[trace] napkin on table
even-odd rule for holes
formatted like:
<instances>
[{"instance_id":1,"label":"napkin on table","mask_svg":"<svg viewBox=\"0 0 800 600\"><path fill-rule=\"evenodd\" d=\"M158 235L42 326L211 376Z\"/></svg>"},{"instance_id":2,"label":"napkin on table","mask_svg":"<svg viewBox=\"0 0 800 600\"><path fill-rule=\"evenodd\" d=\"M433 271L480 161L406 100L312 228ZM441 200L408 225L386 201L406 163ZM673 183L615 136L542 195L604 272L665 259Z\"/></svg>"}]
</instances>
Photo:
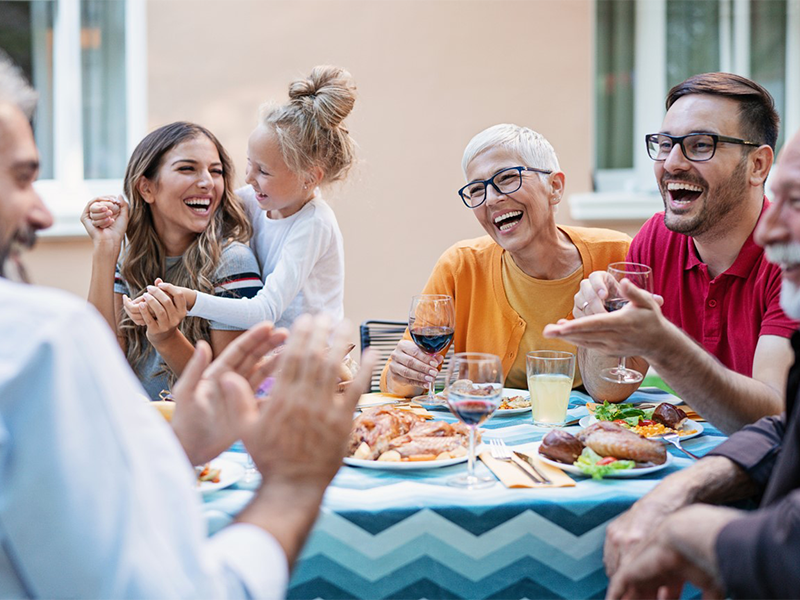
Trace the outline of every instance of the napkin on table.
<instances>
[{"instance_id":1,"label":"napkin on table","mask_svg":"<svg viewBox=\"0 0 800 600\"><path fill-rule=\"evenodd\" d=\"M572 487L576 485L574 480L560 469L543 462L532 452L525 453L532 457L537 467L553 484L537 484L518 466L513 462L501 461L493 458L489 451L481 453L479 457L498 479L508 488L535 488L558 487Z\"/></svg>"}]
</instances>

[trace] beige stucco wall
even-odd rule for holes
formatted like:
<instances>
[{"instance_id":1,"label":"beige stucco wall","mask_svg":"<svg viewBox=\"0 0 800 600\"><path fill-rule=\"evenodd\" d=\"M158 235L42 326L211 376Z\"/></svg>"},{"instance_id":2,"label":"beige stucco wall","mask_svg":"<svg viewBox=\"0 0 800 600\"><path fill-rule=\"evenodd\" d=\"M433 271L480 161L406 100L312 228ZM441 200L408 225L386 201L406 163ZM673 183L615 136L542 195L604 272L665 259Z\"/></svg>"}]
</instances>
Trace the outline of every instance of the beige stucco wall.
<instances>
[{"instance_id":1,"label":"beige stucco wall","mask_svg":"<svg viewBox=\"0 0 800 600\"><path fill-rule=\"evenodd\" d=\"M285 101L288 83L318 63L346 66L356 78L360 95L348 125L359 144L360 163L348 182L327 194L340 222L346 245L346 315L357 323L367 318L406 319L410 297L422 288L438 255L454 241L483 234L472 214L461 203L455 192L464 183L459 165L463 148L473 134L490 125L508 121L540 130L554 145L567 175L567 193L589 191L592 155L592 2L585 0L478 1L415 1L409 0L173 1L157 0L148 2L148 92L150 128L178 119L197 121L216 132L233 156L241 183L248 135L254 124L258 105L265 100ZM31 255L30 268L36 282L61 287L82 295L88 287L90 247L86 239L63 242L47 240ZM562 207L557 220L569 224L567 206Z\"/></svg>"}]
</instances>

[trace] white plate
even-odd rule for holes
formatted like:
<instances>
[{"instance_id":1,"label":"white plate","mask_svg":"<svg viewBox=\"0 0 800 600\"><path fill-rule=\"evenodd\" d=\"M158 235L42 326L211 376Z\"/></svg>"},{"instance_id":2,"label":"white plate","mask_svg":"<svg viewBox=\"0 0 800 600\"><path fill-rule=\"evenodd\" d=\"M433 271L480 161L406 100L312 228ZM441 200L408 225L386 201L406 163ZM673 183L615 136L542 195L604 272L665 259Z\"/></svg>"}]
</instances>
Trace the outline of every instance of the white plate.
<instances>
[{"instance_id":1,"label":"white plate","mask_svg":"<svg viewBox=\"0 0 800 600\"><path fill-rule=\"evenodd\" d=\"M372 469L398 471L405 470L419 470L430 469L449 466L465 462L467 461L467 456L466 455L456 458L439 460L417 461L397 461L399 462L356 459L348 456L343 459L344 463L349 466Z\"/></svg>"},{"instance_id":2,"label":"white plate","mask_svg":"<svg viewBox=\"0 0 800 600\"><path fill-rule=\"evenodd\" d=\"M671 464L673 460L672 454L667 453L667 458L664 464L647 467L635 467L631 469L613 471L603 478L632 478L641 476L655 472L665 468ZM561 469L568 473L585 477L592 477L586 474L579 468L574 465L558 462L544 456L539 453L539 448L541 441L535 444L534 450L542 461L546 463Z\"/></svg>"},{"instance_id":3,"label":"white plate","mask_svg":"<svg viewBox=\"0 0 800 600\"><path fill-rule=\"evenodd\" d=\"M466 462L468 458L466 454L464 456L450 459L421 461L383 461L359 459L348 457L344 457L343 462L349 466L371 469L396 471L409 470L424 470L450 466ZM480 442L476 447L476 460L485 447Z\"/></svg>"},{"instance_id":4,"label":"white plate","mask_svg":"<svg viewBox=\"0 0 800 600\"><path fill-rule=\"evenodd\" d=\"M511 388L503 388L502 398L510 398L516 396L522 396L529 400L529 392L526 390ZM530 412L531 408L530 406L526 408L508 409L502 410L498 409L492 416L507 416L526 412ZM447 403L439 404L430 404L416 400L417 403L429 410L449 410Z\"/></svg>"},{"instance_id":5,"label":"white plate","mask_svg":"<svg viewBox=\"0 0 800 600\"><path fill-rule=\"evenodd\" d=\"M681 430L686 431L694 430L696 432L681 436L680 437L681 441L696 437L703 433L704 429L703 425L693 420L687 419L681 428ZM593 424L599 422L594 415L586 415L580 419L579 424L580 427L585 428ZM661 439L661 436L651 436L647 439Z\"/></svg>"},{"instance_id":6,"label":"white plate","mask_svg":"<svg viewBox=\"0 0 800 600\"><path fill-rule=\"evenodd\" d=\"M210 467L220 469L220 480L217 484L210 481L199 482L198 489L201 493L206 494L231 486L240 480L243 476L245 472L245 467L239 463L224 459L219 458L211 461Z\"/></svg>"}]
</instances>

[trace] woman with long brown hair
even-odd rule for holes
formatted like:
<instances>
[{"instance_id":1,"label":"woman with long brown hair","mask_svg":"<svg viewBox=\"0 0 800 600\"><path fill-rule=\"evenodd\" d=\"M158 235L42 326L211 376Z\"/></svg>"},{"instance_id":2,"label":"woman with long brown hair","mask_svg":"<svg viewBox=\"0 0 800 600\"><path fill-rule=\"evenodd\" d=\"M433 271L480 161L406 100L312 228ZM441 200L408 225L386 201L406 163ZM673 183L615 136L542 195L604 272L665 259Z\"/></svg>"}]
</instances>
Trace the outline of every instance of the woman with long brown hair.
<instances>
[{"instance_id":1,"label":"woman with long brown hair","mask_svg":"<svg viewBox=\"0 0 800 600\"><path fill-rule=\"evenodd\" d=\"M242 331L212 321L186 316L186 306L181 297L172 297L152 284L157 280L229 297L253 297L261 286L258 263L247 245L251 236L251 226L240 202L232 191L233 167L228 154L213 134L197 124L176 122L157 129L144 138L134 150L127 167L124 182L125 198L96 197L85 208L81 219L94 244L89 300L100 311L114 331L128 360L152 399L156 399L182 371L192 354L194 345L200 339L209 340L215 355ZM134 313L135 320L123 310L123 297L140 297L148 309Z\"/></svg>"}]
</instances>

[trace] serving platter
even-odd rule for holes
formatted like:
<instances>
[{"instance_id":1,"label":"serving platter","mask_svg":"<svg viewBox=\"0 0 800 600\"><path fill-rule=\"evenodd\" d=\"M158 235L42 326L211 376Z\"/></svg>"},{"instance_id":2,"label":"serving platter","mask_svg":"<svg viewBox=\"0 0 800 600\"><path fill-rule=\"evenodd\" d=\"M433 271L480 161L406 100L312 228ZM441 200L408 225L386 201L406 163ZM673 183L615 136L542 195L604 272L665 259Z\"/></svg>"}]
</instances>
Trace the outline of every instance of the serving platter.
<instances>
[{"instance_id":1,"label":"serving platter","mask_svg":"<svg viewBox=\"0 0 800 600\"><path fill-rule=\"evenodd\" d=\"M702 435L704 428L702 424L693 420L687 419L681 427L680 431L693 431L695 432L680 436L681 441L687 440ZM578 425L583 428L585 428L600 421L593 415L586 415L580 419ZM661 439L663 436L657 435L655 436L649 436L648 439Z\"/></svg>"},{"instance_id":2,"label":"serving platter","mask_svg":"<svg viewBox=\"0 0 800 600\"><path fill-rule=\"evenodd\" d=\"M219 458L210 461L210 468L215 469L220 469L220 481L216 483L209 481L198 482L197 488L201 493L206 494L214 492L228 487L238 482L243 476L245 472L245 467L239 463L224 459Z\"/></svg>"},{"instance_id":3,"label":"serving platter","mask_svg":"<svg viewBox=\"0 0 800 600\"><path fill-rule=\"evenodd\" d=\"M674 460L672 455L667 452L667 458L664 464L641 467L635 467L631 469L613 471L603 477L605 478L633 478L642 476L662 470L671 464ZM558 462L546 457L539 453L540 441L533 446L533 450L542 461L560 469L567 473L584 477L592 477L583 472L580 468L574 465Z\"/></svg>"}]
</instances>

